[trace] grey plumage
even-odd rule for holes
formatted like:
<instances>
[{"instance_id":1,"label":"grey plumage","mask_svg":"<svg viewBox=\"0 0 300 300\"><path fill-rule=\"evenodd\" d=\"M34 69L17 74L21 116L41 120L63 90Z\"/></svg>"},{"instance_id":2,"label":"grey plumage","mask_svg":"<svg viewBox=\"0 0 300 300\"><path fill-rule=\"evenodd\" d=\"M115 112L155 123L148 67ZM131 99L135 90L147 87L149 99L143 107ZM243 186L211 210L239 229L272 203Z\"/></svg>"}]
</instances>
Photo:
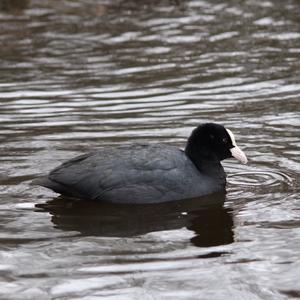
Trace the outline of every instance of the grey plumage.
<instances>
[{"instance_id":1,"label":"grey plumage","mask_svg":"<svg viewBox=\"0 0 300 300\"><path fill-rule=\"evenodd\" d=\"M156 144L136 144L105 148L77 157L66 162L55 169L47 176L39 178L34 183L49 188L59 193L74 197L121 203L156 203L196 197L223 190L225 186L225 174L220 162L211 162L207 172L200 172L184 151L171 146Z\"/></svg>"}]
</instances>

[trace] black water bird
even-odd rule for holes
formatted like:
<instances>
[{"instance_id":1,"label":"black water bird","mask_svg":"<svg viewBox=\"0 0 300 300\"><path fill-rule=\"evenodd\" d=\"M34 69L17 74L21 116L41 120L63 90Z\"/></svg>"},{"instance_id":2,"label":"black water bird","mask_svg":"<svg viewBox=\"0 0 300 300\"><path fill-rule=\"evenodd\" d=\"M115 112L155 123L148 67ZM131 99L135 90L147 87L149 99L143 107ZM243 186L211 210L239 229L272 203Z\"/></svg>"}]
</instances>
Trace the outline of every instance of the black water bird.
<instances>
[{"instance_id":1,"label":"black water bird","mask_svg":"<svg viewBox=\"0 0 300 300\"><path fill-rule=\"evenodd\" d=\"M165 144L130 144L103 148L74 158L64 163L53 170L46 176L35 179L33 183L43 186L63 195L78 198L95 200L114 203L132 203L137 204L158 203L199 197L216 192L225 191L226 175L220 162L225 159L233 157L243 163L247 163L246 155L236 144L233 133L221 125L213 123L208 123L197 126L191 133L184 150Z\"/></svg>"}]
</instances>

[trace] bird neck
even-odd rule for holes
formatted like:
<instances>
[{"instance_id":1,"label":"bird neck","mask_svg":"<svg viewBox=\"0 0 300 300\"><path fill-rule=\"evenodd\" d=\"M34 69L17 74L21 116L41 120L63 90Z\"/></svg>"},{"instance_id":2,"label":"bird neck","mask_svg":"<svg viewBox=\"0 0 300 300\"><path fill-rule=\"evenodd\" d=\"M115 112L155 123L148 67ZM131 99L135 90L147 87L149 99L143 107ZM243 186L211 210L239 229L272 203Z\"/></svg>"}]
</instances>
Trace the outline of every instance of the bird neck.
<instances>
[{"instance_id":1,"label":"bird neck","mask_svg":"<svg viewBox=\"0 0 300 300\"><path fill-rule=\"evenodd\" d=\"M200 172L212 175L216 174L220 172L220 170L223 171L223 168L217 155L213 153L206 147L197 142L192 140L193 139L189 139L186 146L185 151L185 153L194 164Z\"/></svg>"}]
</instances>

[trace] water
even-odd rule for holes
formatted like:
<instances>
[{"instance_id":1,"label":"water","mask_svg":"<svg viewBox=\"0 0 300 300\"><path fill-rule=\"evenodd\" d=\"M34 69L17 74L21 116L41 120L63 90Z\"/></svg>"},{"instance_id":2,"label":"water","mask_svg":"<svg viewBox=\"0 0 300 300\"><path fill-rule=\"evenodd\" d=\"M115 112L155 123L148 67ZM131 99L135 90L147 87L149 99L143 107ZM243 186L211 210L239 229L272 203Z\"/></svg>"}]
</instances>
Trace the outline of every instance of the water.
<instances>
[{"instance_id":1,"label":"water","mask_svg":"<svg viewBox=\"0 0 300 300\"><path fill-rule=\"evenodd\" d=\"M300 297L300 266L299 169L299 140L300 44L299 21L300 8L298 1L174 1L31 1L0 1L0 134L1 138L0 151L0 240L0 299L147 299L294 299ZM209 207L194 201L146 207L123 207L66 200L45 189L28 185L32 179L50 170L64 160L101 146L140 141L169 143L181 147L192 129L199 123L208 121L223 123L235 133L237 142L248 155L249 163L246 167L231 160L223 162L229 177L225 205L220 205L224 199L218 194L204 200L215 204Z\"/></svg>"}]
</instances>

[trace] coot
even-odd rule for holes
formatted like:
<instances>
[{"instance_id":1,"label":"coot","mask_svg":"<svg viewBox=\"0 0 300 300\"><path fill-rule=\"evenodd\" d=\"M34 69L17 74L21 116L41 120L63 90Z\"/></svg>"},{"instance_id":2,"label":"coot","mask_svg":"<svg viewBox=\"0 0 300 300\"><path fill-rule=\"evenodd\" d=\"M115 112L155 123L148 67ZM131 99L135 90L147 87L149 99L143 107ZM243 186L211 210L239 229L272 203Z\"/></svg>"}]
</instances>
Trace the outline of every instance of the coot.
<instances>
[{"instance_id":1,"label":"coot","mask_svg":"<svg viewBox=\"0 0 300 300\"><path fill-rule=\"evenodd\" d=\"M104 148L74 158L64 163L53 170L46 176L38 178L33 183L49 188L60 194L77 198L90 199L115 203L133 203L138 204L157 203L198 197L225 190L226 175L220 161L227 158L233 157L245 164L247 163L246 155L236 144L233 133L221 125L213 123L207 123L198 126L191 133L184 150L166 144L132 144Z\"/></svg>"}]
</instances>

